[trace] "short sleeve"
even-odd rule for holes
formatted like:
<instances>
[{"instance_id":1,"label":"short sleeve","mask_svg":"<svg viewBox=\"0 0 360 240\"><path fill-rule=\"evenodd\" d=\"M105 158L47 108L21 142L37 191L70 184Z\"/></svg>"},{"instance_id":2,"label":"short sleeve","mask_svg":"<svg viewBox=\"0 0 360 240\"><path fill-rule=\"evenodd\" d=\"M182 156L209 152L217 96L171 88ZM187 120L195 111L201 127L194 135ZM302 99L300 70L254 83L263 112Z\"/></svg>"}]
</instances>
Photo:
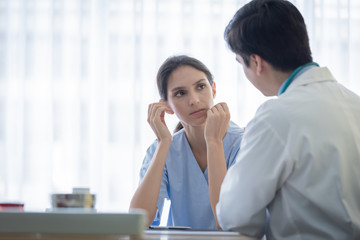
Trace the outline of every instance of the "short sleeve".
<instances>
[{"instance_id":1,"label":"short sleeve","mask_svg":"<svg viewBox=\"0 0 360 240\"><path fill-rule=\"evenodd\" d=\"M234 165L235 161L236 163L237 156L240 150L240 147L244 132L244 129L239 127L239 126L232 122L230 122L230 128L224 140L224 150L227 163L227 169Z\"/></svg>"}]
</instances>

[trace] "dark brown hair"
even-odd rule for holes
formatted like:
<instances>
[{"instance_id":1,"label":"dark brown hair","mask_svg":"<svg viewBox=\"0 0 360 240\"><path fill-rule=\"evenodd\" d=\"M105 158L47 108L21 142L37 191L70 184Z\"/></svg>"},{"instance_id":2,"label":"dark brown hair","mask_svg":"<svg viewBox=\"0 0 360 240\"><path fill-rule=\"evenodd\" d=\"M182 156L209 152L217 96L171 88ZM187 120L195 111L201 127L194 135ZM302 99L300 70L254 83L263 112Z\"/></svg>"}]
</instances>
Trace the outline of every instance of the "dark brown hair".
<instances>
[{"instance_id":1,"label":"dark brown hair","mask_svg":"<svg viewBox=\"0 0 360 240\"><path fill-rule=\"evenodd\" d=\"M245 5L237 11L228 25L225 30L224 37L230 48L233 52L240 55L243 59L246 66L249 66L249 57L253 54L257 54L267 61L275 68L282 71L288 71L293 70L300 66L312 61L311 51L309 44L309 40L305 23L301 14L298 10L291 2L283 0L253 0Z\"/></svg>"}]
</instances>

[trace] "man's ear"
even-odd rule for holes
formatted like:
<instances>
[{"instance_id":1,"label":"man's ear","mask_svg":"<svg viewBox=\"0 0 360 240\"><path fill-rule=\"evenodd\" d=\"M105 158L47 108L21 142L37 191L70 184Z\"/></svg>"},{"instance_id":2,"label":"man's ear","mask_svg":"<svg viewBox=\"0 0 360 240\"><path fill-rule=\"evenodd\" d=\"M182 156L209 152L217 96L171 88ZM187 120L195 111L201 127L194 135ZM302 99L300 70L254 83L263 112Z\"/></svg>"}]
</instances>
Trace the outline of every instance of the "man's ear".
<instances>
[{"instance_id":1,"label":"man's ear","mask_svg":"<svg viewBox=\"0 0 360 240\"><path fill-rule=\"evenodd\" d=\"M264 68L264 59L262 59L259 55L255 54L253 54L250 56L250 60L254 62L255 69L256 75L260 75L263 72Z\"/></svg>"},{"instance_id":2,"label":"man's ear","mask_svg":"<svg viewBox=\"0 0 360 240\"><path fill-rule=\"evenodd\" d=\"M212 88L213 98L217 97L216 96L216 84L214 81L212 84Z\"/></svg>"}]
</instances>

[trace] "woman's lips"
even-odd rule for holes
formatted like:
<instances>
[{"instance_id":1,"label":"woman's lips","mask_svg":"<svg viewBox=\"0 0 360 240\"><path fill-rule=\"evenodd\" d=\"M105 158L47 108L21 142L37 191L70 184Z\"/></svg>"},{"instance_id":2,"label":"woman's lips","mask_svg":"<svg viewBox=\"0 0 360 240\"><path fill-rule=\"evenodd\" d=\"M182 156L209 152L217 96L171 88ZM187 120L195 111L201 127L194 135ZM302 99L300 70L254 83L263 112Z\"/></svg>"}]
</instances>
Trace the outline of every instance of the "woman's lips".
<instances>
[{"instance_id":1,"label":"woman's lips","mask_svg":"<svg viewBox=\"0 0 360 240\"><path fill-rule=\"evenodd\" d=\"M198 115L202 115L205 111L206 112L207 109L200 109L198 110L197 110L193 112L190 113L190 115L194 116Z\"/></svg>"}]
</instances>

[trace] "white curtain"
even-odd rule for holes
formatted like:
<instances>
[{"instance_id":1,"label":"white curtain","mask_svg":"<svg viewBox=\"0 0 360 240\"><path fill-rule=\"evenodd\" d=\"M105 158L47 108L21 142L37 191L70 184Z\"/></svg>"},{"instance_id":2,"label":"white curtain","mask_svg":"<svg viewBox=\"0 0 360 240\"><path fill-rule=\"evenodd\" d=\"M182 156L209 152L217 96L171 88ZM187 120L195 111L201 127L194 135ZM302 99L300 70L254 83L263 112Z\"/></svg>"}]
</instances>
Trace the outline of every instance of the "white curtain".
<instances>
[{"instance_id":1,"label":"white curtain","mask_svg":"<svg viewBox=\"0 0 360 240\"><path fill-rule=\"evenodd\" d=\"M26 210L43 210L50 206L50 193L71 192L72 187L89 187L97 196L96 209L107 211L126 211L133 193L138 183L138 174L146 149L155 138L146 121L148 104L159 99L155 81L157 69L167 56L178 54L187 54L202 60L214 74L218 89L216 101L226 101L230 108L233 120L244 127L265 99L246 79L233 53L228 50L223 37L224 28L237 9L247 1L230 0L61 0L0 0L0 201L24 201ZM304 15L308 28L314 59L322 66L329 66L337 80L360 95L359 67L360 57L360 2L353 0L298 0L293 2ZM177 119L169 116L170 127L175 126Z\"/></svg>"}]
</instances>

